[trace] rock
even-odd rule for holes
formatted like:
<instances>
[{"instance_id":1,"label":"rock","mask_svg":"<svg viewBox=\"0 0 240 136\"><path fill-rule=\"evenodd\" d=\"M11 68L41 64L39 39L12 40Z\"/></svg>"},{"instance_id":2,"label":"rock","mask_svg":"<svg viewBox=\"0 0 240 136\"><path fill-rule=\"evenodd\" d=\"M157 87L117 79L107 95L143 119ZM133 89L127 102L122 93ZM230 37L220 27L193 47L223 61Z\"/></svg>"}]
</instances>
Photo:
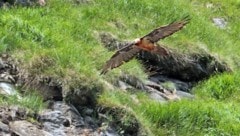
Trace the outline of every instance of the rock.
<instances>
[{"instance_id":1,"label":"rock","mask_svg":"<svg viewBox=\"0 0 240 136\"><path fill-rule=\"evenodd\" d=\"M112 128L107 125L108 126L98 125L101 124L105 124L103 123L99 123L101 119L100 118L92 117L93 115L91 113L95 112L94 111L93 109L87 109L85 108L83 112L84 112L86 116L82 117L81 115L76 109L73 105L64 103L65 102L54 102L52 106L51 105L51 109L43 111L40 116L40 122L42 122L43 126L43 130L48 132L53 135L65 136L72 135L100 135L104 136L113 134L113 135L117 134ZM92 116L87 115L87 114L91 114L91 115Z\"/></svg>"},{"instance_id":2,"label":"rock","mask_svg":"<svg viewBox=\"0 0 240 136\"><path fill-rule=\"evenodd\" d=\"M14 135L23 136L31 134L41 135L48 136L49 133L45 132L40 129L38 125L35 125L27 121L26 122L27 117L32 117L32 115L26 112L26 110L22 108L20 108L16 106L12 106L10 107L6 106L4 107L0 107L0 135L8 135L10 136ZM21 120L23 121L20 121Z\"/></svg>"},{"instance_id":3,"label":"rock","mask_svg":"<svg viewBox=\"0 0 240 136\"><path fill-rule=\"evenodd\" d=\"M227 71L231 71L229 67L224 63L220 62L215 58L212 56L208 54L189 54L191 55L180 54L172 52L169 56L165 57L160 57L155 54L152 54L148 52L142 51L138 57L139 60L141 60L145 67L147 72L151 73L154 72L154 73L162 75L183 81L191 82L198 81L205 79L216 73L221 73Z\"/></svg>"},{"instance_id":4,"label":"rock","mask_svg":"<svg viewBox=\"0 0 240 136\"><path fill-rule=\"evenodd\" d=\"M55 124L63 124L63 122L67 119L62 115L64 114L60 111L51 111L46 113L42 115L41 116L41 121L44 122L51 122Z\"/></svg>"},{"instance_id":5,"label":"rock","mask_svg":"<svg viewBox=\"0 0 240 136\"><path fill-rule=\"evenodd\" d=\"M158 101L159 102L165 102L167 100L171 101L180 100L180 98L176 93L176 91L172 92L170 89L170 91L164 88L159 90L160 89L153 86L149 86L148 89L148 93L150 94L150 98L151 98Z\"/></svg>"},{"instance_id":6,"label":"rock","mask_svg":"<svg viewBox=\"0 0 240 136\"><path fill-rule=\"evenodd\" d=\"M99 135L102 136L118 136L120 135L115 132L117 131L115 131L110 127L109 126L104 130L101 129Z\"/></svg>"},{"instance_id":7,"label":"rock","mask_svg":"<svg viewBox=\"0 0 240 136\"><path fill-rule=\"evenodd\" d=\"M223 18L213 18L212 20L214 24L218 27L222 29L226 28L227 23L225 19Z\"/></svg>"},{"instance_id":8,"label":"rock","mask_svg":"<svg viewBox=\"0 0 240 136\"><path fill-rule=\"evenodd\" d=\"M180 98L184 98L193 99L195 98L194 95L191 94L186 92L180 91L176 91L176 95L180 97Z\"/></svg>"},{"instance_id":9,"label":"rock","mask_svg":"<svg viewBox=\"0 0 240 136\"><path fill-rule=\"evenodd\" d=\"M47 132L40 129L35 125L34 125L31 123L24 120L20 121L15 121L10 123L10 125L9 125L11 130L13 134L20 136L26 136L30 134L32 136L53 136L53 135Z\"/></svg>"},{"instance_id":10,"label":"rock","mask_svg":"<svg viewBox=\"0 0 240 136\"><path fill-rule=\"evenodd\" d=\"M29 6L38 5L43 6L47 3L46 2L45 0L3 0L5 1L1 2L1 5L8 3L10 5L14 5Z\"/></svg>"},{"instance_id":11,"label":"rock","mask_svg":"<svg viewBox=\"0 0 240 136\"><path fill-rule=\"evenodd\" d=\"M80 112L83 114L87 116L90 116L94 114L94 110L86 107Z\"/></svg>"},{"instance_id":12,"label":"rock","mask_svg":"<svg viewBox=\"0 0 240 136\"><path fill-rule=\"evenodd\" d=\"M54 135L64 136L68 134L66 133L76 133L77 129L73 129L76 127L79 127L84 126L83 118L82 118L78 112L73 106L65 104L66 103L60 102L54 102L54 103L51 108L53 109L49 111L48 110L43 112L40 116L40 122L44 123L43 124L43 129L48 132ZM71 128L73 132L67 132L70 131L68 128L69 127Z\"/></svg>"},{"instance_id":13,"label":"rock","mask_svg":"<svg viewBox=\"0 0 240 136\"><path fill-rule=\"evenodd\" d=\"M189 92L190 90L193 86L194 85L190 82L185 82L177 79L171 78L161 75L152 75L154 76L150 76L149 79L149 80L158 84L162 84L168 82L172 83L177 91Z\"/></svg>"},{"instance_id":14,"label":"rock","mask_svg":"<svg viewBox=\"0 0 240 136\"><path fill-rule=\"evenodd\" d=\"M28 114L24 108L20 108L16 106L12 106L10 107L6 106L4 107L0 107L0 118L3 123L7 124L11 121L22 119L26 119L30 114Z\"/></svg>"},{"instance_id":15,"label":"rock","mask_svg":"<svg viewBox=\"0 0 240 136\"><path fill-rule=\"evenodd\" d=\"M62 125L56 124L49 122L44 122L43 125L44 126L43 129L48 132L52 135L62 136L66 136L65 129L64 131L64 126Z\"/></svg>"},{"instance_id":16,"label":"rock","mask_svg":"<svg viewBox=\"0 0 240 136\"><path fill-rule=\"evenodd\" d=\"M10 132L9 134L10 130L8 125L1 122L0 123L0 135L5 135L3 136L8 135L10 136Z\"/></svg>"},{"instance_id":17,"label":"rock","mask_svg":"<svg viewBox=\"0 0 240 136\"><path fill-rule=\"evenodd\" d=\"M38 4L42 6L46 5L46 1L44 0L38 0Z\"/></svg>"},{"instance_id":18,"label":"rock","mask_svg":"<svg viewBox=\"0 0 240 136\"><path fill-rule=\"evenodd\" d=\"M70 121L70 124L75 125L73 126L79 127L84 126L84 123L83 118L78 111L73 105L64 103L65 102L55 102L52 108L54 110L61 111L66 119Z\"/></svg>"},{"instance_id":19,"label":"rock","mask_svg":"<svg viewBox=\"0 0 240 136\"><path fill-rule=\"evenodd\" d=\"M11 127L18 128L21 123L14 124L14 122L21 121L19 120L26 121L23 123L27 124L36 128L40 129L40 125L36 122L32 123L26 123L25 122L28 122L27 120L28 119L36 120L37 118L37 114L35 117L35 114L28 112L23 108L20 108L16 106L9 106L11 107L5 106L0 107L0 122L4 124L2 124L0 125L3 130L4 127L4 132L12 134L15 134L19 132L13 132L13 130L19 131L16 129L14 129ZM9 131L7 131L7 126L9 127ZM28 131L32 131L30 130L25 130ZM28 126L24 126L22 127L26 127ZM2 125L5 124L4 126ZM19 129L20 131L20 128Z\"/></svg>"},{"instance_id":20,"label":"rock","mask_svg":"<svg viewBox=\"0 0 240 136\"><path fill-rule=\"evenodd\" d=\"M167 102L167 100L159 94L155 92L151 92L149 95L150 98L159 102L163 103Z\"/></svg>"},{"instance_id":21,"label":"rock","mask_svg":"<svg viewBox=\"0 0 240 136\"><path fill-rule=\"evenodd\" d=\"M94 118L89 116L85 116L84 119L85 125L89 128L97 128L98 127L97 124L96 120L94 120Z\"/></svg>"},{"instance_id":22,"label":"rock","mask_svg":"<svg viewBox=\"0 0 240 136\"><path fill-rule=\"evenodd\" d=\"M133 87L125 82L124 82L120 80L119 80L117 84L118 87L123 90L133 89Z\"/></svg>"},{"instance_id":23,"label":"rock","mask_svg":"<svg viewBox=\"0 0 240 136\"><path fill-rule=\"evenodd\" d=\"M127 87L129 85L133 87L134 88L142 90L145 90L145 87L143 82L135 76L134 76L130 74L122 74L119 78L119 80L123 82L129 84L125 86Z\"/></svg>"},{"instance_id":24,"label":"rock","mask_svg":"<svg viewBox=\"0 0 240 136\"><path fill-rule=\"evenodd\" d=\"M14 84L16 81L13 76L6 72L4 72L0 74L0 82L4 82L12 84Z\"/></svg>"},{"instance_id":25,"label":"rock","mask_svg":"<svg viewBox=\"0 0 240 136\"><path fill-rule=\"evenodd\" d=\"M5 95L5 96L8 95L16 95L17 93L16 89L15 88L12 84L1 82L0 83L0 94Z\"/></svg>"}]
</instances>

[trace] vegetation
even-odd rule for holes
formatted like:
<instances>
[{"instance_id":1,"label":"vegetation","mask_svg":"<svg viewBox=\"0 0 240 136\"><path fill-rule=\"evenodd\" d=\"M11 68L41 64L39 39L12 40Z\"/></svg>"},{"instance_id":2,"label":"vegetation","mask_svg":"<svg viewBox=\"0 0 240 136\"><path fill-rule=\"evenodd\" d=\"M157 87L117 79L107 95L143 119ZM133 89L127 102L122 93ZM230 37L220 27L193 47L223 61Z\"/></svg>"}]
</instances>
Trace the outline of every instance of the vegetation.
<instances>
[{"instance_id":1,"label":"vegetation","mask_svg":"<svg viewBox=\"0 0 240 136\"><path fill-rule=\"evenodd\" d=\"M89 86L89 88L98 87L105 79L110 81L116 77L123 71L127 72L142 78L146 77L138 61L132 61L114 70L103 76L99 75L101 67L104 63L112 54L102 47L98 35L101 32L109 32L123 40L131 40L147 33L154 28L171 22L187 15L191 16L191 22L186 28L166 39L162 40L163 44L183 52L191 50L197 51L202 50L206 51L225 61L232 67L234 72L211 77L210 79L198 84L193 90L196 95L196 99L191 101L187 100L165 104L161 104L148 99L144 93L132 94L118 90L112 91L105 89L99 98L99 104L107 106L126 108L138 119L143 127L152 135L238 135L240 132L240 108L237 106L239 102L239 71L240 35L239 13L240 4L240 0L140 0L109 0L93 1L87 4L78 4L73 0L52 0L44 7L15 7L0 9L0 52L8 52L18 59L22 61L25 67L35 74L42 74L55 76L68 81ZM211 19L215 17L220 17L225 19L228 23L225 29L220 29L213 24Z\"/></svg>"},{"instance_id":2,"label":"vegetation","mask_svg":"<svg viewBox=\"0 0 240 136\"><path fill-rule=\"evenodd\" d=\"M30 91L26 93L25 92L24 96L22 96L18 93L17 93L13 95L6 96L2 95L0 95L0 105L9 106L13 105L18 106L25 108L27 108L29 112L38 112L44 108L45 106L45 104L43 102L43 98L38 94L33 91L31 93Z\"/></svg>"}]
</instances>

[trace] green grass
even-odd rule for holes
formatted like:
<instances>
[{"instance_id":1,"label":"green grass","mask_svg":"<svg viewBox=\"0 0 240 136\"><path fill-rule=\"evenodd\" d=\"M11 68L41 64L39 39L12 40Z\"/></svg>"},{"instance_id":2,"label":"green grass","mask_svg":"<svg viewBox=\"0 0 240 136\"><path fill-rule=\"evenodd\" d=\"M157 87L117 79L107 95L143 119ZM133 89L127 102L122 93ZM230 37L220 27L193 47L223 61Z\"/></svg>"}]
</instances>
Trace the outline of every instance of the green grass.
<instances>
[{"instance_id":1,"label":"green grass","mask_svg":"<svg viewBox=\"0 0 240 136\"><path fill-rule=\"evenodd\" d=\"M43 98L36 93L35 94L33 90L32 92L28 91L30 92L24 94L23 96L19 95L19 93L12 95L6 96L0 95L0 105L4 105L13 106L13 105L18 106L24 108L25 108L30 112L38 112L40 111L45 107L47 106L43 103Z\"/></svg>"},{"instance_id":2,"label":"green grass","mask_svg":"<svg viewBox=\"0 0 240 136\"><path fill-rule=\"evenodd\" d=\"M232 73L226 73L224 74L211 77L209 80L203 82L194 88L193 90L200 98L204 98L213 99L220 101L234 101L239 102L240 86L238 82L240 77L239 72L236 72Z\"/></svg>"},{"instance_id":3,"label":"green grass","mask_svg":"<svg viewBox=\"0 0 240 136\"><path fill-rule=\"evenodd\" d=\"M99 32L109 32L113 34L121 40L131 40L144 35L153 29L161 25L167 24L188 15L192 18L190 24L182 30L168 38L161 41L164 44L181 52L198 51L205 50L218 58L227 62L227 64L233 68L234 72L212 77L208 80L198 84L194 91L197 95L197 99L193 101L187 101L175 102L163 105L150 100L143 94L137 94L137 100L132 98L132 94L116 91L105 91L100 95L99 102L101 105L116 106L130 109L128 111L135 115L148 132L153 135L231 135L238 135L240 130L239 115L240 109L236 106L239 102L239 60L240 48L239 44L240 32L239 16L240 0L234 0L140 0L107 0L95 1L89 4L78 5L72 0L52 0L44 7L16 7L0 10L0 52L8 52L21 61L23 67L27 69L34 75L49 75L60 78L74 86L88 86L89 89L104 85L102 81L106 80L111 81L115 80L122 72L130 73L143 79L147 77L143 72L140 64L136 60L129 62L117 69L110 71L107 75L101 76L99 75L101 68L104 63L113 53L104 49L98 37ZM227 20L228 23L226 29L219 29L212 22L212 17L221 17ZM35 96L29 95L24 102L19 103L28 107ZM210 3L214 4L212 8L205 7ZM9 97L9 103L16 104Z\"/></svg>"},{"instance_id":4,"label":"green grass","mask_svg":"<svg viewBox=\"0 0 240 136\"><path fill-rule=\"evenodd\" d=\"M110 92L106 91L104 95L99 99L99 103L105 105L114 107L127 108L131 113L135 115L137 119L141 121L141 125L143 125L146 130L150 130L149 134L154 135L238 135L240 131L240 119L239 121L240 113L239 114L240 108L232 102L225 103L220 101L210 100L204 100L198 99L191 101L187 100L183 100L178 102L171 102L167 104L161 104L157 102L150 100L143 94L139 94L135 95L131 94L127 94L120 91Z\"/></svg>"}]
</instances>

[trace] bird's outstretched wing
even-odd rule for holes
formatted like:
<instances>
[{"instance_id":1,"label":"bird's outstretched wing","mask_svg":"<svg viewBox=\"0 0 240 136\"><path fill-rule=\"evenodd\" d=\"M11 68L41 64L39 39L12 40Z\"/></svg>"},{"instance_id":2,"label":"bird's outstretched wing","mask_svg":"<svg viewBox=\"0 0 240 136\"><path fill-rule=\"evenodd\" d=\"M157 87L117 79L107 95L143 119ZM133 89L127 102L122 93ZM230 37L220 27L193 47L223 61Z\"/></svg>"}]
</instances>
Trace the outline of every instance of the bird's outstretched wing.
<instances>
[{"instance_id":1,"label":"bird's outstretched wing","mask_svg":"<svg viewBox=\"0 0 240 136\"><path fill-rule=\"evenodd\" d=\"M125 62L127 62L133 58L141 49L137 47L134 43L129 43L131 44L127 45L121 49L116 52L106 63L103 67L101 74L105 74L106 73L110 70L114 68L118 67L124 63Z\"/></svg>"},{"instance_id":2,"label":"bird's outstretched wing","mask_svg":"<svg viewBox=\"0 0 240 136\"><path fill-rule=\"evenodd\" d=\"M143 37L141 38L148 38L151 42L155 43L154 42L160 41L158 40L163 39L166 37L167 37L180 30L187 24L188 24L190 19L189 16L187 16L180 21L174 22L168 25L160 27L155 29L151 32Z\"/></svg>"},{"instance_id":3,"label":"bird's outstretched wing","mask_svg":"<svg viewBox=\"0 0 240 136\"><path fill-rule=\"evenodd\" d=\"M180 21L171 23L171 24L164 26L158 28L154 30L145 36L139 39L139 41L137 42L130 43L123 48L117 51L106 63L103 67L101 74L105 74L106 73L110 70L114 68L118 67L124 63L124 62L128 62L130 60L138 53L142 50L144 50L149 51L153 53L157 53L163 56L164 55L168 55L168 51L164 48L159 46L155 46L154 44L161 39L163 39L166 37L167 37L180 30L189 22L190 18L187 16Z\"/></svg>"}]
</instances>

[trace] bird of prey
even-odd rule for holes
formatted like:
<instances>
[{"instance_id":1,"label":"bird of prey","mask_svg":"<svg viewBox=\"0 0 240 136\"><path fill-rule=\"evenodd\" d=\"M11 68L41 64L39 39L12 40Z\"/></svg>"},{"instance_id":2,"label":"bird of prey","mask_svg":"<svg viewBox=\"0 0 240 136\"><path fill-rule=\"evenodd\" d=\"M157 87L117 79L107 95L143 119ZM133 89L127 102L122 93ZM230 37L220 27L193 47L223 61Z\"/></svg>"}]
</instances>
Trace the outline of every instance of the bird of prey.
<instances>
[{"instance_id":1,"label":"bird of prey","mask_svg":"<svg viewBox=\"0 0 240 136\"><path fill-rule=\"evenodd\" d=\"M116 52L105 64L103 67L101 74L105 74L106 73L110 70L117 67L121 66L124 62L128 62L130 60L142 50L148 51L152 53L155 53L161 56L165 56L169 54L169 52L164 48L158 45L157 42L161 39L163 39L182 29L185 25L189 23L190 18L188 16L179 21L173 22L165 26L161 26L161 27L155 29L148 34L140 38L138 38L132 42L129 43L125 46L117 51Z\"/></svg>"}]
</instances>

